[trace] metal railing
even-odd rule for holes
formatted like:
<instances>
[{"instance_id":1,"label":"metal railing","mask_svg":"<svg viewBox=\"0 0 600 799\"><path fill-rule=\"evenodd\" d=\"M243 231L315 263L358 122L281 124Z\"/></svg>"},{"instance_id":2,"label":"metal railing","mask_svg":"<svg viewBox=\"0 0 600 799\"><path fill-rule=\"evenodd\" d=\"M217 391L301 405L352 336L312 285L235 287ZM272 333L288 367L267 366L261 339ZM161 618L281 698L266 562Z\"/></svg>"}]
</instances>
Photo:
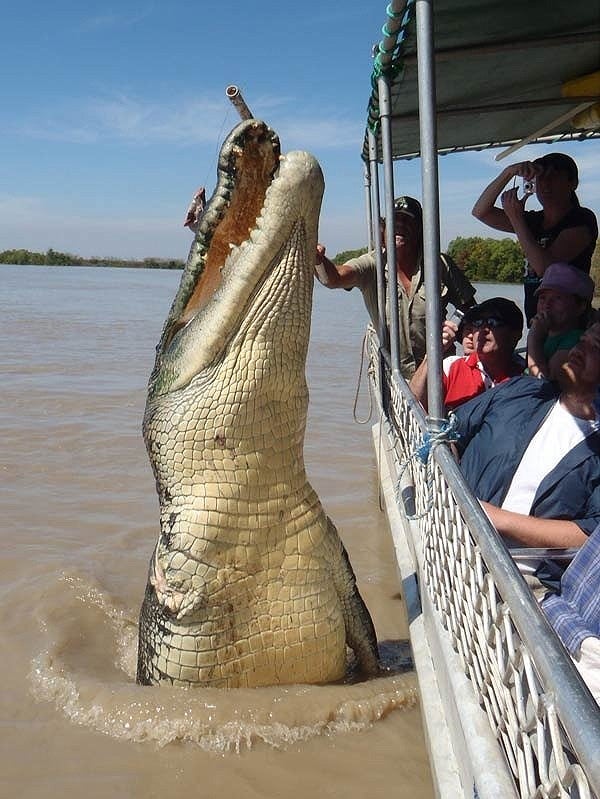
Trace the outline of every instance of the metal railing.
<instances>
[{"instance_id":1,"label":"metal railing","mask_svg":"<svg viewBox=\"0 0 600 799\"><path fill-rule=\"evenodd\" d=\"M447 445L437 446L426 464L413 457L423 440L427 419L402 378L392 378L388 356L381 351L375 331L368 332L369 371L377 397L389 397L384 412L391 434L397 478L409 471L414 489L414 511L421 539L417 557L423 561L415 564L422 592L426 590L464 670L480 706L485 710L495 738L509 765L518 795L532 799L556 797L592 797L600 793L600 711L502 542L462 478L460 471ZM403 505L397 485L397 499L401 510Z\"/></svg>"}]
</instances>

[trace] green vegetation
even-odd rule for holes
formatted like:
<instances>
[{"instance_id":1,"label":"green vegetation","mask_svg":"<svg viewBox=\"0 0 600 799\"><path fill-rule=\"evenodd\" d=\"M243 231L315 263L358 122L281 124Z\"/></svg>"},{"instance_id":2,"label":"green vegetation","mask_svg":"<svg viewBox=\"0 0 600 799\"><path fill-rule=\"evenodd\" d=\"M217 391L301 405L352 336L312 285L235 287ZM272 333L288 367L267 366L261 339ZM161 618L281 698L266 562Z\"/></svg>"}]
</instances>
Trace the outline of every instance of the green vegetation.
<instances>
[{"instance_id":1,"label":"green vegetation","mask_svg":"<svg viewBox=\"0 0 600 799\"><path fill-rule=\"evenodd\" d=\"M524 265L524 257L520 245L513 239L509 238L497 239L477 237L462 238L458 237L451 241L447 249L447 253L464 272L469 279L476 282L483 281L517 283L522 280Z\"/></svg>"},{"instance_id":2,"label":"green vegetation","mask_svg":"<svg viewBox=\"0 0 600 799\"><path fill-rule=\"evenodd\" d=\"M466 238L459 237L451 241L447 249L448 253L471 281L517 283L522 281L524 258L519 244L514 240L509 238L497 239L474 237ZM596 246L592 259L590 274L596 286L595 295L600 297L600 241Z\"/></svg>"},{"instance_id":3,"label":"green vegetation","mask_svg":"<svg viewBox=\"0 0 600 799\"><path fill-rule=\"evenodd\" d=\"M476 237L457 237L450 242L447 248L447 253L465 273L472 282L520 283L523 277L524 257L520 246L516 240L508 237L500 239ZM596 296L600 296L600 241L592 257L591 276L596 284ZM336 264L342 264L368 250L364 249L345 251L340 253L333 259Z\"/></svg>"},{"instance_id":4,"label":"green vegetation","mask_svg":"<svg viewBox=\"0 0 600 799\"><path fill-rule=\"evenodd\" d=\"M448 253L471 281L519 283L522 279L524 259L522 251L518 243L512 238L499 239L476 237L457 237L450 242L447 249ZM0 264L35 265L55 265L102 266L140 268L182 269L184 265L183 260L151 258L139 260L89 258L85 259L76 255L56 251L51 248L44 253L33 252L23 249L6 250L0 253ZM592 260L591 275L596 285L596 296L600 296L600 242L596 247ZM339 252L333 260L338 265L367 252L367 248Z\"/></svg>"},{"instance_id":5,"label":"green vegetation","mask_svg":"<svg viewBox=\"0 0 600 799\"><path fill-rule=\"evenodd\" d=\"M345 263L351 259L359 256L367 252L367 248L361 248L361 249L345 251L339 253L332 259L335 264L340 265Z\"/></svg>"},{"instance_id":6,"label":"green vegetation","mask_svg":"<svg viewBox=\"0 0 600 799\"><path fill-rule=\"evenodd\" d=\"M472 281L520 282L523 274L523 265L524 261L521 249L517 242L512 239L506 238L502 240L476 237L466 238L459 237L450 242L447 252ZM333 259L336 264L346 263L350 259L366 252L366 248L346 251L340 253Z\"/></svg>"},{"instance_id":7,"label":"green vegetation","mask_svg":"<svg viewBox=\"0 0 600 799\"><path fill-rule=\"evenodd\" d=\"M91 258L87 259L68 253L57 252L51 248L44 253L34 252L23 249L7 250L0 253L0 264L65 266L63 265L90 266L104 266L134 268L182 269L184 265L183 261L171 259L147 258L142 260L132 260L108 258Z\"/></svg>"}]
</instances>

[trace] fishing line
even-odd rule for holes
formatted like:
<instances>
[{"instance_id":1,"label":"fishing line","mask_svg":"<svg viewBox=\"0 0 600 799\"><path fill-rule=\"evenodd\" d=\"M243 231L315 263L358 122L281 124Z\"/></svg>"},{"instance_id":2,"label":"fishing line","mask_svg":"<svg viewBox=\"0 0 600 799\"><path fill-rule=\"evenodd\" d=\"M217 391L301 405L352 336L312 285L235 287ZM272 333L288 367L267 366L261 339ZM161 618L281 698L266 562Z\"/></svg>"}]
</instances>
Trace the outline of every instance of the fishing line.
<instances>
[{"instance_id":1,"label":"fishing line","mask_svg":"<svg viewBox=\"0 0 600 799\"><path fill-rule=\"evenodd\" d=\"M225 112L221 126L216 137L216 144L213 156L209 163L207 164L207 168L204 180L202 181L201 185L206 186L209 178L209 174L215 174L218 161L218 156L224 139L223 134L226 124L231 114L231 108L229 105Z\"/></svg>"}]
</instances>

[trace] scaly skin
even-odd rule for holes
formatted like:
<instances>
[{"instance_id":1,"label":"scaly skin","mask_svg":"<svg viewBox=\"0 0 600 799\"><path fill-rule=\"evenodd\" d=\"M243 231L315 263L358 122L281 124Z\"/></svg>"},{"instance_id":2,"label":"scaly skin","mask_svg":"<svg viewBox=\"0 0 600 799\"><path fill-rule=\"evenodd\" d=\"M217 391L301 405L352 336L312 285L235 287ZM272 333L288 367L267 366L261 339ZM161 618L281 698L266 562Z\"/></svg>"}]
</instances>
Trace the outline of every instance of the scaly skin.
<instances>
[{"instance_id":1,"label":"scaly skin","mask_svg":"<svg viewBox=\"0 0 600 799\"><path fill-rule=\"evenodd\" d=\"M180 286L164 328L150 381L143 430L159 493L161 531L151 562L140 618L138 683L237 687L299 682L323 683L341 679L346 671L346 644L353 648L364 673L378 673L376 635L340 538L305 476L303 448L308 398L304 372L310 327L314 256L323 180L318 163L307 153L293 152L280 160L277 136L263 123L250 119L233 130L221 150L217 187L201 219Z\"/></svg>"}]
</instances>

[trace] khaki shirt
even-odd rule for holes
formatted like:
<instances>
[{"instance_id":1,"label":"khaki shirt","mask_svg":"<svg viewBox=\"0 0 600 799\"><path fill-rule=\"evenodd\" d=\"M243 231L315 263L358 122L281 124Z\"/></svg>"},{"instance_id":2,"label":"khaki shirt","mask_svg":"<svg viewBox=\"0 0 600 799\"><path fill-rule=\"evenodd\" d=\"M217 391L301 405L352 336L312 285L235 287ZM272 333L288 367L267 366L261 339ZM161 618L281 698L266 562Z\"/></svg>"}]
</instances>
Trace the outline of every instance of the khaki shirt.
<instances>
[{"instance_id":1,"label":"khaki shirt","mask_svg":"<svg viewBox=\"0 0 600 799\"><path fill-rule=\"evenodd\" d=\"M410 379L426 354L425 289L422 262L412 278L409 293L405 291L402 285L398 283L400 370L406 381ZM378 330L378 309L375 253L369 252L348 261L347 265L352 266L359 275L359 285L365 304L376 330ZM464 297L460 297L448 287L446 279L448 268L445 262L440 259L441 295L441 321L446 315L446 307L450 304L460 307L464 305ZM464 280L471 289L473 297L475 293L465 277Z\"/></svg>"}]
</instances>

